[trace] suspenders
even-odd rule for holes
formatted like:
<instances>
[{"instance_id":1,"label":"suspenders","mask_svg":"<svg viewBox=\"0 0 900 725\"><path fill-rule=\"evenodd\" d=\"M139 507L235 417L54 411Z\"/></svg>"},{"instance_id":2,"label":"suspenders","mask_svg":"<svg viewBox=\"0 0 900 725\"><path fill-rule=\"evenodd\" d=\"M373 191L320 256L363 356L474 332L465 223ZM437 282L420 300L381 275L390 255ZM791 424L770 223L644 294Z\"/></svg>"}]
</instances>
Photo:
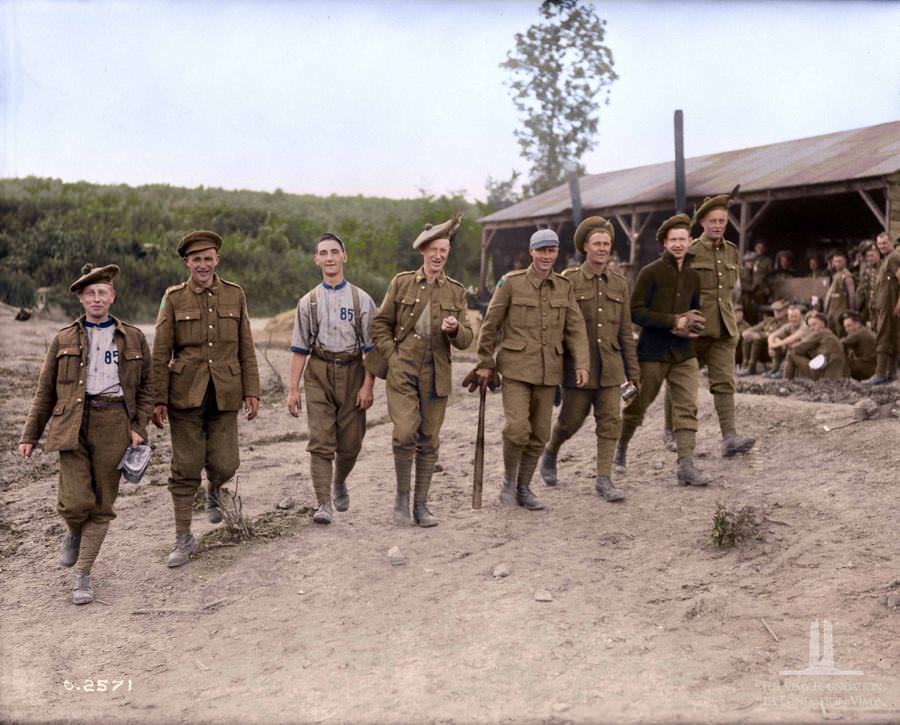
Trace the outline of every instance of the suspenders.
<instances>
[{"instance_id":1,"label":"suspenders","mask_svg":"<svg viewBox=\"0 0 900 725\"><path fill-rule=\"evenodd\" d=\"M356 345L355 354L360 354L364 346L364 340L361 320L359 291L356 286L348 282L351 290L353 310L353 325ZM311 337L310 346L312 352L318 350L318 339L319 329L318 312L317 287L312 290L310 302L310 309Z\"/></svg>"}]
</instances>

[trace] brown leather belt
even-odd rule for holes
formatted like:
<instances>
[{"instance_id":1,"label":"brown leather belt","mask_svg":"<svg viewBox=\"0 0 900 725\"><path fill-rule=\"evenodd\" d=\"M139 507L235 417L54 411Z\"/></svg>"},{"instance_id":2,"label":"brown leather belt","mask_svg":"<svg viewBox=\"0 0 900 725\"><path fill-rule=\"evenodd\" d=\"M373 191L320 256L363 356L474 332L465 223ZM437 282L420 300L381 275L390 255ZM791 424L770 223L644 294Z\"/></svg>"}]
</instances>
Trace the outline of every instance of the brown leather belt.
<instances>
[{"instance_id":1,"label":"brown leather belt","mask_svg":"<svg viewBox=\"0 0 900 725\"><path fill-rule=\"evenodd\" d=\"M119 398L103 396L86 396L86 402L91 408L98 409L105 409L118 407L124 405L124 398Z\"/></svg>"},{"instance_id":2,"label":"brown leather belt","mask_svg":"<svg viewBox=\"0 0 900 725\"><path fill-rule=\"evenodd\" d=\"M358 354L346 353L331 353L327 351L314 349L311 354L315 358L327 363L342 366L350 365L362 361L362 356Z\"/></svg>"}]
</instances>

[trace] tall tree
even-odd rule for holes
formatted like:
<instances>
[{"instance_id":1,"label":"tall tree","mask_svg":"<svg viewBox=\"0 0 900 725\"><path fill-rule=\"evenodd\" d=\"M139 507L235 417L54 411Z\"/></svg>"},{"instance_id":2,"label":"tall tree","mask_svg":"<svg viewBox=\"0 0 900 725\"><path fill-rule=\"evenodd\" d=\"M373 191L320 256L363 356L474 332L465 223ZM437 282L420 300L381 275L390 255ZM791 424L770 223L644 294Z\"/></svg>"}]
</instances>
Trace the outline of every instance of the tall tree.
<instances>
[{"instance_id":1,"label":"tall tree","mask_svg":"<svg viewBox=\"0 0 900 725\"><path fill-rule=\"evenodd\" d=\"M594 147L602 95L608 104L609 87L618 77L613 68L614 63L611 49L605 45L606 21L598 16L592 3L579 0L545 0L540 7L541 21L532 25L523 33L515 34L515 47L500 66L510 72L511 78L507 83L514 103L521 116L522 128L515 132L523 157L531 163L529 183L522 188L527 195L538 194L563 182L566 162L574 163L579 173L585 171L579 159Z\"/></svg>"}]
</instances>

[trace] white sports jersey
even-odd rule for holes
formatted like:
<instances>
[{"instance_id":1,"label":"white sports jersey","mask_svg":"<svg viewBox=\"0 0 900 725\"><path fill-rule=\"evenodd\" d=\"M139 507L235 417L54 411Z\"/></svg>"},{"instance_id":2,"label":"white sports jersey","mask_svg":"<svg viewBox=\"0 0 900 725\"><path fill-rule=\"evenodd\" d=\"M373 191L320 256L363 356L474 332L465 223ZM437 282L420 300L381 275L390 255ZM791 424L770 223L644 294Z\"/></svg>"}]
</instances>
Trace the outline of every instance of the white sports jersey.
<instances>
[{"instance_id":1,"label":"white sports jersey","mask_svg":"<svg viewBox=\"0 0 900 725\"><path fill-rule=\"evenodd\" d=\"M87 333L88 343L88 360L86 384L86 394L91 395L98 395L114 397L123 396L118 370L119 356L118 348L114 340L115 324L114 319L109 319L105 322L97 324L85 321L84 326Z\"/></svg>"}]
</instances>

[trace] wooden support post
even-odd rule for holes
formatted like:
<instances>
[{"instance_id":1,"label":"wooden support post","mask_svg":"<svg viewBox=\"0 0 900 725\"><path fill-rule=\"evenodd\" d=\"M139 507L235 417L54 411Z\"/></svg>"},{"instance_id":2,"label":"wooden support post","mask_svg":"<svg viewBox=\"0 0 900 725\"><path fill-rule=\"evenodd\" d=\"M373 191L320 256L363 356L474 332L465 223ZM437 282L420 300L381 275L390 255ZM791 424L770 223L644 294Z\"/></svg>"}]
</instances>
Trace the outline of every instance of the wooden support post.
<instances>
[{"instance_id":1,"label":"wooden support post","mask_svg":"<svg viewBox=\"0 0 900 725\"><path fill-rule=\"evenodd\" d=\"M887 229L887 216L876 204L865 190L859 188L858 192L866 204L872 212L883 228Z\"/></svg>"},{"instance_id":2,"label":"wooden support post","mask_svg":"<svg viewBox=\"0 0 900 725\"><path fill-rule=\"evenodd\" d=\"M740 215L739 224L737 225L739 238L738 237L739 258L742 260L747 248L750 213L750 203L742 199L740 206Z\"/></svg>"},{"instance_id":3,"label":"wooden support post","mask_svg":"<svg viewBox=\"0 0 900 725\"><path fill-rule=\"evenodd\" d=\"M482 228L481 256L479 292L479 298L484 298L488 295L487 284L488 262L489 262L488 255L489 249L496 230L493 228Z\"/></svg>"}]
</instances>

